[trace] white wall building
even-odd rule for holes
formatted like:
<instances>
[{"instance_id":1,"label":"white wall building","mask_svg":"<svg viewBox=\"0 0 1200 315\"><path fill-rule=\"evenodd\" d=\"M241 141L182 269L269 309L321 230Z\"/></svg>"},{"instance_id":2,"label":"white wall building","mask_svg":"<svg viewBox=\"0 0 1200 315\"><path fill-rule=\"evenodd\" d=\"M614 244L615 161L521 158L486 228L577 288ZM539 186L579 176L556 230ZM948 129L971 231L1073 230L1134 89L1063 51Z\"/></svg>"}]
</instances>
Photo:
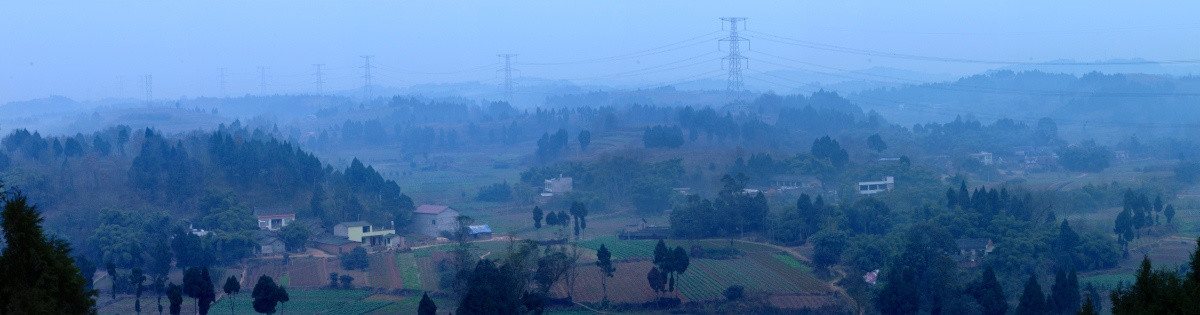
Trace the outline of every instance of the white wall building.
<instances>
[{"instance_id":1,"label":"white wall building","mask_svg":"<svg viewBox=\"0 0 1200 315\"><path fill-rule=\"evenodd\" d=\"M894 189L894 178L891 176L886 176L883 181L861 182L858 183L858 194L868 195L877 193L885 191L890 191Z\"/></svg>"}]
</instances>

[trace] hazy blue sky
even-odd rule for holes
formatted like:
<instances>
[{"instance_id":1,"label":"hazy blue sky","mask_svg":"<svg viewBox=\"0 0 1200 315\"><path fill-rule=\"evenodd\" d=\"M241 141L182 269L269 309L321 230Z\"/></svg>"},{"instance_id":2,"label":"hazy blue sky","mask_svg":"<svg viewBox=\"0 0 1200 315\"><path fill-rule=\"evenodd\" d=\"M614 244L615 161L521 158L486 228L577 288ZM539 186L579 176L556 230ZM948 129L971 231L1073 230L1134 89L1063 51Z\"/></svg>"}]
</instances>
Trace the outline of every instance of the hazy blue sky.
<instances>
[{"instance_id":1,"label":"hazy blue sky","mask_svg":"<svg viewBox=\"0 0 1200 315\"><path fill-rule=\"evenodd\" d=\"M826 71L882 66L936 73L969 74L998 66L985 64L916 61L814 49L757 39L772 35L846 47L915 55L988 60L1040 61L1057 59L1096 60L1137 57L1154 60L1199 59L1200 1L1006 1L789 1L767 2L723 1L70 1L0 1L0 102L61 95L83 100L109 96L142 97L142 75L152 74L156 99L219 94L218 68L227 68L228 94L259 93L259 66L267 66L268 92L297 93L315 90L314 63L325 63L326 90L350 89L362 85L362 54L374 55L376 83L391 86L460 81L499 82L497 53L517 53L521 76L617 82L672 82L694 77L721 77L717 39L722 34L719 16L749 17L751 72L793 68ZM585 60L632 53L694 38L667 51L634 58L554 66L529 64ZM775 56L812 63L818 66L779 59Z\"/></svg>"}]
</instances>

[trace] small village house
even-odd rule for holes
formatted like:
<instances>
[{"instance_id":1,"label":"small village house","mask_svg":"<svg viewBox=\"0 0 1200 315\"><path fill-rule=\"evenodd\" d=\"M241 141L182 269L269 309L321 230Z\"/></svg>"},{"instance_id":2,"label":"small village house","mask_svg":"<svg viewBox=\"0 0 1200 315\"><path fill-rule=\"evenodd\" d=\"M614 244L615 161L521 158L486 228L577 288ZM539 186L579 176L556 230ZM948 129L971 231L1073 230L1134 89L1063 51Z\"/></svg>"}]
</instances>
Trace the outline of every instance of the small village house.
<instances>
[{"instance_id":1,"label":"small village house","mask_svg":"<svg viewBox=\"0 0 1200 315\"><path fill-rule=\"evenodd\" d=\"M443 231L453 231L456 226L456 217L460 214L449 206L437 205L420 205L413 213L412 231L416 233L437 237Z\"/></svg>"},{"instance_id":2,"label":"small village house","mask_svg":"<svg viewBox=\"0 0 1200 315\"><path fill-rule=\"evenodd\" d=\"M968 155L972 158L979 161L983 165L993 165L995 161L993 154L985 151L981 151L981 152Z\"/></svg>"},{"instance_id":3,"label":"small village house","mask_svg":"<svg viewBox=\"0 0 1200 315\"><path fill-rule=\"evenodd\" d=\"M398 246L396 236L395 229L381 226L373 226L369 223L365 221L357 221L353 222L345 222L335 225L334 230L334 236L344 237L348 240L360 243L364 246L373 247L391 247Z\"/></svg>"},{"instance_id":4,"label":"small village house","mask_svg":"<svg viewBox=\"0 0 1200 315\"><path fill-rule=\"evenodd\" d=\"M347 238L336 236L326 232L312 238L311 243L313 247L332 255L339 255L349 252L355 248L360 246L361 243L348 240Z\"/></svg>"},{"instance_id":5,"label":"small village house","mask_svg":"<svg viewBox=\"0 0 1200 315\"><path fill-rule=\"evenodd\" d=\"M886 191L890 191L894 189L894 177L888 176L881 181L862 182L858 182L858 190L859 194L868 195Z\"/></svg>"},{"instance_id":6,"label":"small village house","mask_svg":"<svg viewBox=\"0 0 1200 315\"><path fill-rule=\"evenodd\" d=\"M493 232L489 225L485 224L481 225L475 225L467 226L473 239L479 240L492 239Z\"/></svg>"},{"instance_id":7,"label":"small village house","mask_svg":"<svg viewBox=\"0 0 1200 315\"><path fill-rule=\"evenodd\" d=\"M573 177L564 177L560 174L557 178L546 179L544 182L544 193L552 194L559 194L572 191L573 189Z\"/></svg>"},{"instance_id":8,"label":"small village house","mask_svg":"<svg viewBox=\"0 0 1200 315\"><path fill-rule=\"evenodd\" d=\"M973 238L971 239L956 239L956 244L959 252L955 259L961 266L969 268L978 266L986 256L994 250L994 245L990 239L984 238Z\"/></svg>"},{"instance_id":9,"label":"small village house","mask_svg":"<svg viewBox=\"0 0 1200 315\"><path fill-rule=\"evenodd\" d=\"M254 235L255 240L259 245L256 251L260 255L272 255L286 252L286 247L284 242L270 231L264 230L257 230Z\"/></svg>"},{"instance_id":10,"label":"small village house","mask_svg":"<svg viewBox=\"0 0 1200 315\"><path fill-rule=\"evenodd\" d=\"M821 181L815 177L802 175L776 175L771 177L772 185L781 190L800 189L809 189L821 187Z\"/></svg>"},{"instance_id":11,"label":"small village house","mask_svg":"<svg viewBox=\"0 0 1200 315\"><path fill-rule=\"evenodd\" d=\"M258 221L258 227L265 230L276 231L296 220L295 211L289 208L279 207L260 207L255 209L255 215Z\"/></svg>"}]
</instances>

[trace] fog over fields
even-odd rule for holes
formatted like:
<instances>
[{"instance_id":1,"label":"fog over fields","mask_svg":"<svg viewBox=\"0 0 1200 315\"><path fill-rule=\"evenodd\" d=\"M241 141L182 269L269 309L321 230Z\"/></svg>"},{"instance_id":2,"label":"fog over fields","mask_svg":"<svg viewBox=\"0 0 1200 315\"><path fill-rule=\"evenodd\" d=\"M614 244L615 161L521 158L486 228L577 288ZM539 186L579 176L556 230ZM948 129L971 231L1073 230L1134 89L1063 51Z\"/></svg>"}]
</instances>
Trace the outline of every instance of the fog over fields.
<instances>
[{"instance_id":1,"label":"fog over fields","mask_svg":"<svg viewBox=\"0 0 1200 315\"><path fill-rule=\"evenodd\" d=\"M258 313L343 314L739 313L744 314L1200 314L1200 52L1198 3L869 1L806 2L622 1L600 2L518 1L75 2L0 1L0 154L0 314Z\"/></svg>"}]
</instances>

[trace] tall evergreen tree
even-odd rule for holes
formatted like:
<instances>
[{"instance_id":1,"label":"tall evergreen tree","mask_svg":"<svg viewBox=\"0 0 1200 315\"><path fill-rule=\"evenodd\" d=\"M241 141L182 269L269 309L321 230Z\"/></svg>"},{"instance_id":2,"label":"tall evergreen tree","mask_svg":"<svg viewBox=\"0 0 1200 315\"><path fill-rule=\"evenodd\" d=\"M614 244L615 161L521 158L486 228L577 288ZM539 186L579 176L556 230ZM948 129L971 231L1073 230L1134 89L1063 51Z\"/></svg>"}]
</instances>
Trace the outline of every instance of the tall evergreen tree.
<instances>
[{"instance_id":1,"label":"tall evergreen tree","mask_svg":"<svg viewBox=\"0 0 1200 315\"><path fill-rule=\"evenodd\" d=\"M167 295L169 302L169 310L170 314L175 315L180 314L183 297L183 292L182 287L173 283L170 283L167 288Z\"/></svg>"},{"instance_id":2,"label":"tall evergreen tree","mask_svg":"<svg viewBox=\"0 0 1200 315\"><path fill-rule=\"evenodd\" d=\"M1087 297L1083 306L1076 314L1079 315L1098 315L1098 310L1096 310L1093 301L1090 296Z\"/></svg>"},{"instance_id":3,"label":"tall evergreen tree","mask_svg":"<svg viewBox=\"0 0 1200 315\"><path fill-rule=\"evenodd\" d=\"M583 130L578 133L578 141L580 145L580 151L586 151L587 146L591 144L591 134L589 130Z\"/></svg>"},{"instance_id":4,"label":"tall evergreen tree","mask_svg":"<svg viewBox=\"0 0 1200 315\"><path fill-rule=\"evenodd\" d=\"M1031 274L1025 286L1015 314L1020 315L1041 315L1046 313L1045 296L1038 283L1036 275Z\"/></svg>"},{"instance_id":5,"label":"tall evergreen tree","mask_svg":"<svg viewBox=\"0 0 1200 315\"><path fill-rule=\"evenodd\" d=\"M427 292L423 294L423 295L419 303L418 308L418 315L435 315L437 312L437 307L435 303L429 297Z\"/></svg>"},{"instance_id":6,"label":"tall evergreen tree","mask_svg":"<svg viewBox=\"0 0 1200 315\"><path fill-rule=\"evenodd\" d=\"M984 315L1002 315L1006 313L1009 306L1003 292L1003 288L997 279L993 269L990 265L985 268L978 286L974 290L974 297L982 309Z\"/></svg>"},{"instance_id":7,"label":"tall evergreen tree","mask_svg":"<svg viewBox=\"0 0 1200 315\"><path fill-rule=\"evenodd\" d=\"M0 215L0 229L4 245L0 253L0 293L0 313L9 314L80 314L93 312L95 291L86 289L87 281L70 255L72 250L68 242L46 235L42 227L43 219L35 206L28 204L25 196L19 190L8 191L0 184L0 203L4 204Z\"/></svg>"},{"instance_id":8,"label":"tall evergreen tree","mask_svg":"<svg viewBox=\"0 0 1200 315\"><path fill-rule=\"evenodd\" d=\"M142 296L143 288L142 284L146 279L141 268L135 266L131 271L129 282L130 284L134 285L135 295L135 312L140 314L141 308L140 297Z\"/></svg>"},{"instance_id":9,"label":"tall evergreen tree","mask_svg":"<svg viewBox=\"0 0 1200 315\"><path fill-rule=\"evenodd\" d=\"M532 215L534 222L535 229L540 229L542 225L543 216L544 216L543 210L539 207L535 206L532 211Z\"/></svg>"},{"instance_id":10,"label":"tall evergreen tree","mask_svg":"<svg viewBox=\"0 0 1200 315\"><path fill-rule=\"evenodd\" d=\"M231 315L234 311L234 295L241 291L241 287L240 283L235 276L231 275L227 279L223 286L223 291L230 299L230 305Z\"/></svg>"}]
</instances>

